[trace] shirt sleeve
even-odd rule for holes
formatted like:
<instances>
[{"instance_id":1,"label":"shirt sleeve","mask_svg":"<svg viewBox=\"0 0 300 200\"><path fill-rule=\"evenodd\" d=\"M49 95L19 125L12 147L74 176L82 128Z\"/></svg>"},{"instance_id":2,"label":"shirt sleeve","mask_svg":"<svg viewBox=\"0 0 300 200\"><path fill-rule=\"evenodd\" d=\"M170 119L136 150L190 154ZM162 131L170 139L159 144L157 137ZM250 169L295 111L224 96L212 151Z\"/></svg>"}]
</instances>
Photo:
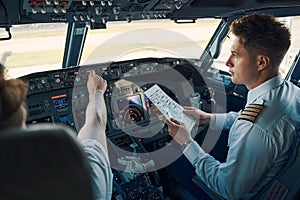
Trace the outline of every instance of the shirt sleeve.
<instances>
[{"instance_id":1,"label":"shirt sleeve","mask_svg":"<svg viewBox=\"0 0 300 200\"><path fill-rule=\"evenodd\" d=\"M91 172L91 176L92 184L94 195L94 199L98 200L107 199L111 199L112 193L112 187L113 175L111 170L107 153L103 147L97 140L91 139L86 139L80 142L87 156L89 163Z\"/></svg>"},{"instance_id":2,"label":"shirt sleeve","mask_svg":"<svg viewBox=\"0 0 300 200\"><path fill-rule=\"evenodd\" d=\"M208 154L207 155L195 141L189 144L184 151L184 154L195 168L196 173L206 186L213 191L227 199L239 199L244 194L251 189L269 167L275 151L271 141L266 137L264 137L263 131L252 124L248 122L244 122L240 124L239 123L238 128L230 131L232 132L230 146L226 162L225 163L221 163Z\"/></svg>"},{"instance_id":3,"label":"shirt sleeve","mask_svg":"<svg viewBox=\"0 0 300 200\"><path fill-rule=\"evenodd\" d=\"M210 125L211 129L214 130L220 130L224 129L225 130L229 130L234 122L237 118L240 115L241 111L239 112L231 112L222 114L218 113L214 115L216 115L216 120L214 125Z\"/></svg>"}]
</instances>

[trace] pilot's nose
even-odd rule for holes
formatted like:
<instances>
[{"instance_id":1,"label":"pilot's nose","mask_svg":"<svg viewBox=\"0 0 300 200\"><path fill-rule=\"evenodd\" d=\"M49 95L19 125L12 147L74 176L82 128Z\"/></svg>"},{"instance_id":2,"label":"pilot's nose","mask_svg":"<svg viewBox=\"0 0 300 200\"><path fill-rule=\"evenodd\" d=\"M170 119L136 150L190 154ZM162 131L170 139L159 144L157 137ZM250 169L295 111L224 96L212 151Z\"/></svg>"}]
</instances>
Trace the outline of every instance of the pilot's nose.
<instances>
[{"instance_id":1,"label":"pilot's nose","mask_svg":"<svg viewBox=\"0 0 300 200\"><path fill-rule=\"evenodd\" d=\"M233 67L233 64L231 60L231 55L227 60L225 64L227 64L225 65L229 67L229 68Z\"/></svg>"}]
</instances>

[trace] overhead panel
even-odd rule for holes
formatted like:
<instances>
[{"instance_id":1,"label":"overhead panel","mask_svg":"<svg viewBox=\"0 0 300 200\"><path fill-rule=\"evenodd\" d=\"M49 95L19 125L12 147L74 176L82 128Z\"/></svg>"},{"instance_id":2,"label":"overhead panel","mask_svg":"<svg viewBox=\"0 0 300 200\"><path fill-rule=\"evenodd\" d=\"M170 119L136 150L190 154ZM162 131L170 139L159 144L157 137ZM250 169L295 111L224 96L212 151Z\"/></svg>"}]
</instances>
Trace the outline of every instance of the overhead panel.
<instances>
[{"instance_id":1,"label":"overhead panel","mask_svg":"<svg viewBox=\"0 0 300 200\"><path fill-rule=\"evenodd\" d=\"M100 23L105 24L109 21L125 21L130 22L133 20L159 19L170 18L170 15L176 10L182 9L190 4L192 0L130 0L126 1L122 0L24 0L22 6L21 14L35 21L46 22L67 22L71 23L76 22L83 22Z\"/></svg>"}]
</instances>

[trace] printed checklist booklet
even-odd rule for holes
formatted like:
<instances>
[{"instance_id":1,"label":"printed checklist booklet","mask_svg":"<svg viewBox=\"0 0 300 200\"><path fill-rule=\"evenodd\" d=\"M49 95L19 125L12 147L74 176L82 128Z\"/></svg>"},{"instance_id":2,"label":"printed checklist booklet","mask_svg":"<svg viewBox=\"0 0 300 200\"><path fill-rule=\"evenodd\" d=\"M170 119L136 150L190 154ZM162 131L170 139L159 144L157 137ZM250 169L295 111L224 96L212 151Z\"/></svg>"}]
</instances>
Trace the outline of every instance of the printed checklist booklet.
<instances>
[{"instance_id":1,"label":"printed checklist booklet","mask_svg":"<svg viewBox=\"0 0 300 200\"><path fill-rule=\"evenodd\" d=\"M156 84L150 88L146 91L144 93L153 103L160 111L166 118L170 120L172 118L180 122L183 122L185 126L189 132L191 131L196 122L196 120L190 116L186 115L183 111L184 110L182 106L176 102L171 98Z\"/></svg>"}]
</instances>

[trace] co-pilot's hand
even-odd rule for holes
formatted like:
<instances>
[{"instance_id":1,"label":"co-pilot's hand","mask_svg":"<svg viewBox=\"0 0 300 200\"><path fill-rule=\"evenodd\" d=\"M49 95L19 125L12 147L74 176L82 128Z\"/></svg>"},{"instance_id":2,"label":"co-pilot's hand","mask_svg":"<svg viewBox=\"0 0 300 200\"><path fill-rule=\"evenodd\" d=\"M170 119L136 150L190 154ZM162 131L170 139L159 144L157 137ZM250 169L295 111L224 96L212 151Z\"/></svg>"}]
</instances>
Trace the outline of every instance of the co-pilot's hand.
<instances>
[{"instance_id":1,"label":"co-pilot's hand","mask_svg":"<svg viewBox=\"0 0 300 200\"><path fill-rule=\"evenodd\" d=\"M178 120L172 119L171 120L165 119L165 122L168 126L168 132L170 136L174 138L177 143L182 144L186 144L191 142L192 140L192 138L190 134L185 127L183 123L176 121Z\"/></svg>"},{"instance_id":2,"label":"co-pilot's hand","mask_svg":"<svg viewBox=\"0 0 300 200\"><path fill-rule=\"evenodd\" d=\"M101 91L104 95L104 91L105 93L107 87L107 83L106 80L96 74L94 70L91 70L89 74L89 76L87 84L88 91L90 95L96 93L96 91Z\"/></svg>"}]
</instances>

